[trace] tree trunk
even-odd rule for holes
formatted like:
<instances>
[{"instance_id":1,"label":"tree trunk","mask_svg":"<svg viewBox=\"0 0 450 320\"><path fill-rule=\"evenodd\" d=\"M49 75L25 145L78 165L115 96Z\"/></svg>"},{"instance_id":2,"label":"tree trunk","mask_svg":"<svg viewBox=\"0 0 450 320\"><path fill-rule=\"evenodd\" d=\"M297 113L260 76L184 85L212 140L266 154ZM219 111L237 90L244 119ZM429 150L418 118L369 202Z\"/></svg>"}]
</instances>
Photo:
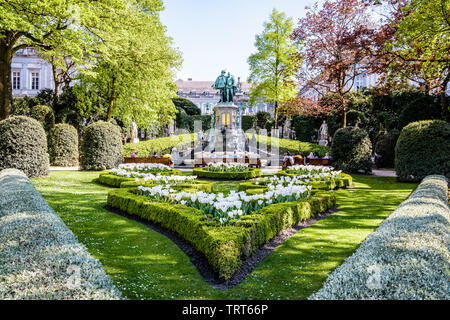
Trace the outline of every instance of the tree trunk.
<instances>
[{"instance_id":1,"label":"tree trunk","mask_svg":"<svg viewBox=\"0 0 450 320\"><path fill-rule=\"evenodd\" d=\"M113 111L114 103L114 99L110 98L108 102L108 106L107 113L106 122L109 122L111 120Z\"/></svg>"},{"instance_id":2,"label":"tree trunk","mask_svg":"<svg viewBox=\"0 0 450 320\"><path fill-rule=\"evenodd\" d=\"M276 100L275 104L274 113L274 122L275 120L274 128L277 129L278 129L278 103Z\"/></svg>"},{"instance_id":3,"label":"tree trunk","mask_svg":"<svg viewBox=\"0 0 450 320\"><path fill-rule=\"evenodd\" d=\"M347 112L344 108L343 115L343 128L345 128L347 124Z\"/></svg>"},{"instance_id":4,"label":"tree trunk","mask_svg":"<svg viewBox=\"0 0 450 320\"><path fill-rule=\"evenodd\" d=\"M12 99L12 90L11 75L12 71L11 67L13 52L12 48L4 42L0 40L0 120L6 119L11 115Z\"/></svg>"},{"instance_id":5,"label":"tree trunk","mask_svg":"<svg viewBox=\"0 0 450 320\"><path fill-rule=\"evenodd\" d=\"M446 91L448 84L450 81L450 71L444 80L441 86L441 91L440 95L442 108L442 112L443 112L447 111L449 107L448 104L446 96Z\"/></svg>"}]
</instances>

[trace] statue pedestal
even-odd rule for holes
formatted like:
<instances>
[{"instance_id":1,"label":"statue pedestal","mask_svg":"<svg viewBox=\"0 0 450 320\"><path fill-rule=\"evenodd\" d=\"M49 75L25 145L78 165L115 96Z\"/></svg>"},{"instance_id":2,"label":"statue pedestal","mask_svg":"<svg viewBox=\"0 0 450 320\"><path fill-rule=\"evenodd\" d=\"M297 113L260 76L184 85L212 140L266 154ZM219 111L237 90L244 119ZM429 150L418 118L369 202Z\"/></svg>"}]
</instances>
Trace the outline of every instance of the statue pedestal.
<instances>
[{"instance_id":1,"label":"statue pedestal","mask_svg":"<svg viewBox=\"0 0 450 320\"><path fill-rule=\"evenodd\" d=\"M233 153L235 150L240 152L245 150L245 137L241 129L240 124L237 120L238 119L239 107L232 103L219 103L214 108L214 119L213 121L214 127L211 131L210 138L210 150L215 150L221 152Z\"/></svg>"},{"instance_id":2,"label":"statue pedestal","mask_svg":"<svg viewBox=\"0 0 450 320\"><path fill-rule=\"evenodd\" d=\"M328 146L328 141L326 140L319 140L318 144L324 146Z\"/></svg>"}]
</instances>

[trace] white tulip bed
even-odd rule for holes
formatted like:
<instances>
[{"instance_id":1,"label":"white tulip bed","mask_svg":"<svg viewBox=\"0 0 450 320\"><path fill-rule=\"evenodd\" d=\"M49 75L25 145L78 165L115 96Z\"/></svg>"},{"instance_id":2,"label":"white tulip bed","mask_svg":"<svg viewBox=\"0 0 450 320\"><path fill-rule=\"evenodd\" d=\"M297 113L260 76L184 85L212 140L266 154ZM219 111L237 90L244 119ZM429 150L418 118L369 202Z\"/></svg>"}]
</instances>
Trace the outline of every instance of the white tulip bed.
<instances>
[{"instance_id":1,"label":"white tulip bed","mask_svg":"<svg viewBox=\"0 0 450 320\"><path fill-rule=\"evenodd\" d=\"M120 293L113 284L110 278L104 271L100 262L91 256L85 246L78 242L74 234L70 231L59 217L49 206L27 177L21 171L13 169L0 170L0 300L9 299L120 299Z\"/></svg>"},{"instance_id":2,"label":"white tulip bed","mask_svg":"<svg viewBox=\"0 0 450 320\"><path fill-rule=\"evenodd\" d=\"M396 300L405 299L441 299L446 300L450 299L450 255L449 251L450 243L450 210L448 204L448 180L443 176L427 176L408 199L401 204L357 250L352 256L346 259L342 265L329 275L322 289L312 295L310 299L320 300L327 299L392 299Z\"/></svg>"},{"instance_id":3,"label":"white tulip bed","mask_svg":"<svg viewBox=\"0 0 450 320\"><path fill-rule=\"evenodd\" d=\"M222 162L219 162L215 163L211 163L206 167L208 171L213 172L245 172L249 171L249 166L248 164L240 163L232 163L234 162L226 163Z\"/></svg>"},{"instance_id":4,"label":"white tulip bed","mask_svg":"<svg viewBox=\"0 0 450 320\"><path fill-rule=\"evenodd\" d=\"M153 173L153 174L157 173L168 172L172 170L173 169L169 166L163 164L157 163L130 163L126 164L120 164L118 168L119 169L123 171L126 171L142 173Z\"/></svg>"},{"instance_id":5,"label":"white tulip bed","mask_svg":"<svg viewBox=\"0 0 450 320\"><path fill-rule=\"evenodd\" d=\"M195 193L173 190L170 185L160 185L152 187L148 187L138 186L138 194L146 196L153 199L182 204L203 211L206 216L210 215L219 219L220 223L227 224L232 220L251 213L271 204L301 200L310 198L311 186L290 184L286 185L274 182L268 185L268 189L265 193L253 195L249 195L244 191L239 192L231 191L226 197L221 193L208 193L200 191Z\"/></svg>"},{"instance_id":6,"label":"white tulip bed","mask_svg":"<svg viewBox=\"0 0 450 320\"><path fill-rule=\"evenodd\" d=\"M136 181L142 180L146 182L161 183L161 184L176 183L187 183L194 182L197 178L197 176L182 176L176 175L172 176L155 174L149 173L142 173L137 171L133 171L120 169L112 169L108 172L119 177L128 178L135 178Z\"/></svg>"}]
</instances>

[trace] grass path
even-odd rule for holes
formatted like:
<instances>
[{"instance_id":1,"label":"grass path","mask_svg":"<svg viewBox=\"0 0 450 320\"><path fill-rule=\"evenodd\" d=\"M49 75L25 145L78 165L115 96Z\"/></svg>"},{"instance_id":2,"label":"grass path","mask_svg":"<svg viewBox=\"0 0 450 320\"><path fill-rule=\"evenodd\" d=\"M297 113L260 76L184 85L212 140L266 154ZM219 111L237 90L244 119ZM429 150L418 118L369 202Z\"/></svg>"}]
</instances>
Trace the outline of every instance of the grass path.
<instances>
[{"instance_id":1,"label":"grass path","mask_svg":"<svg viewBox=\"0 0 450 320\"><path fill-rule=\"evenodd\" d=\"M397 183L393 177L354 177L355 188L337 191L337 199L340 211L299 232L272 252L241 284L225 292L212 288L206 283L185 254L167 238L139 223L109 212L103 208L109 188L92 183L99 174L94 172L51 172L50 178L36 178L32 180L36 187L52 207L86 247L92 255L100 260L118 288L130 299L306 299L310 294L319 289L329 273L342 263L377 226L405 199L417 185ZM222 192L233 188L233 183L221 183L217 185Z\"/></svg>"}]
</instances>

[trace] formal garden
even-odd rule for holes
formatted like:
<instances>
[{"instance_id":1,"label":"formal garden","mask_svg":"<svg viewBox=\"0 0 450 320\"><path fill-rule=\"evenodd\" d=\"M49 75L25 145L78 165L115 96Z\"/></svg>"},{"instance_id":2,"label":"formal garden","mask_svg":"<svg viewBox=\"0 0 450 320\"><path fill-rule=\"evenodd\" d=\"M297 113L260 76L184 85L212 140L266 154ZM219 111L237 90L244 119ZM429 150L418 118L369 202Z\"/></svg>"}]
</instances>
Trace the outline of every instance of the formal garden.
<instances>
[{"instance_id":1,"label":"formal garden","mask_svg":"<svg viewBox=\"0 0 450 320\"><path fill-rule=\"evenodd\" d=\"M34 97L12 97L11 84L3 87L4 77L0 77L0 287L0 300L446 300L450 299L449 275L450 187L450 112L446 90L449 80L448 58L442 53L441 42L434 43L435 55L427 56L409 36L411 23L438 21L443 13L430 2L422 7L413 0L391 12L398 20L387 22L377 33L363 25L341 27L337 21L346 14L360 20L367 5L358 1L327 1L320 10L314 6L295 28L291 19L274 9L256 41L257 52L248 58L251 85L248 106L266 98L272 109L252 114L236 102L240 98L233 75L222 72L212 84L220 100L205 114L190 100L175 94L173 69L181 64L181 55L173 45L157 15L163 9L159 3L126 0L100 1L78 9L80 29L52 24L68 17L51 7L59 1L37 1L27 9L35 21L22 16L14 5L0 4L6 22L0 22L0 50L7 34L19 48L37 46L41 57L53 63L58 89L41 89ZM350 73L365 60L371 63L365 71L384 72L376 86L354 90L334 77L338 74L354 81L360 74ZM296 82L303 67L319 75L305 82L310 89L317 85L330 89L315 100L300 94ZM332 49L347 50L344 61L322 60L329 48L316 41L323 34L333 34ZM280 77L261 65L281 56ZM283 44L281 52L270 52L274 35ZM341 38L331 32L340 26L348 36ZM80 65L72 76L68 59ZM12 30L31 29L18 38ZM415 77L424 81L414 85L406 80ZM283 26L284 34L275 33L276 26ZM270 90L277 80L277 95ZM400 55L408 55L408 59L393 60Z\"/></svg>"}]
</instances>

